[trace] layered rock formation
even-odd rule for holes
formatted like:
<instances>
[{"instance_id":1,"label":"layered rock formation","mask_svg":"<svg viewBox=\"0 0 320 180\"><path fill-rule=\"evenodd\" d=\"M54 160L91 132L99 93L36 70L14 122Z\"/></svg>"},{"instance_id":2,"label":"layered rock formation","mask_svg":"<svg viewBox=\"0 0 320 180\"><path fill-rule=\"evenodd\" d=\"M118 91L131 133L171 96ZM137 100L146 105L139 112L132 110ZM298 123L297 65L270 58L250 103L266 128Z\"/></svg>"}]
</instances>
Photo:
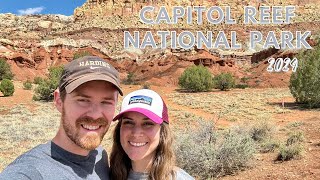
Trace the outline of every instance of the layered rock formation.
<instances>
[{"instance_id":1,"label":"layered rock formation","mask_svg":"<svg viewBox=\"0 0 320 180\"><path fill-rule=\"evenodd\" d=\"M320 3L316 0L307 0L303 1L297 0L258 0L254 1L212 0L166 0L162 1L134 0L115 1L107 0L89 0L82 6L74 10L74 16L48 15L38 15L18 16L10 14L0 14L0 58L6 59L11 66L17 80L32 79L36 76L44 76L48 71L49 67L63 64L72 60L75 53L80 52L87 52L102 57L114 65L121 73L122 80L126 77L128 72L133 72L139 80L156 82L163 80L169 84L175 85L179 76L185 68L193 64L201 63L209 67L212 73L216 74L222 71L232 72L236 77L253 76L248 69L252 68L251 62L259 63L265 60L258 51L254 54L245 48L238 51L228 51L220 49L201 50L195 49L188 50L178 49L133 49L123 49L123 30L138 31L142 34L146 31L154 32L160 29L173 30L179 32L186 29L193 32L199 30L224 31L228 34L232 30L238 33L240 42L246 45L248 38L248 31L253 30L261 31L264 35L271 30L277 32L281 30L294 31L298 30L302 31L311 30L313 35L319 33L320 25L320 14L316 9ZM252 5L257 7L261 5L272 5L296 5L297 9L293 24L273 26L245 26L240 24L230 25L215 25L205 24L201 26L194 24L189 25L182 23L171 25L157 25L149 26L139 22L138 13L143 6L150 5L156 7L165 6L169 8L179 5L184 6L200 5L207 6L231 6L234 16L240 17L244 5Z\"/></svg>"},{"instance_id":2,"label":"layered rock formation","mask_svg":"<svg viewBox=\"0 0 320 180\"><path fill-rule=\"evenodd\" d=\"M317 11L317 7L319 4L319 0L257 0L253 1L247 0L238 0L234 1L228 0L162 0L164 1L156 0L124 0L120 1L110 0L88 0L80 7L76 8L74 12L74 16L76 20L90 19L94 19L104 17L110 17L119 16L127 20L127 17L138 16L140 10L145 6L153 6L156 10L161 6L165 6L170 13L173 6L203 6L207 7L212 6L230 6L236 17L241 17L243 14L243 6L255 6L258 10L259 6L285 6L292 5L296 6L297 20L295 21L300 22L311 18L314 20L319 20L320 15Z\"/></svg>"}]
</instances>

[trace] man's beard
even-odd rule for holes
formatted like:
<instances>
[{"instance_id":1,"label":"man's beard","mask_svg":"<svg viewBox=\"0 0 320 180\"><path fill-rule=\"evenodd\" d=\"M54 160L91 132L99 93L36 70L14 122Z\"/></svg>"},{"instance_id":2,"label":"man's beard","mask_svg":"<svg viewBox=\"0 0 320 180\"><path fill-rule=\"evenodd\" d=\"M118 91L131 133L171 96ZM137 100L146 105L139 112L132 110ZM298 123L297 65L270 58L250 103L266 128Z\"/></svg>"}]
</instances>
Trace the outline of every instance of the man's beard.
<instances>
[{"instance_id":1,"label":"man's beard","mask_svg":"<svg viewBox=\"0 0 320 180\"><path fill-rule=\"evenodd\" d=\"M75 120L75 127L71 125L69 121L67 120L65 112L65 110L63 107L62 116L62 124L66 134L74 143L84 149L89 150L93 150L99 146L103 138L107 131L108 127L106 129L106 131L100 134L94 133L89 133L81 137L80 132L81 124L93 124L101 126L100 128L106 128L104 127L108 126L108 122L105 118L93 119L89 117L81 117Z\"/></svg>"}]
</instances>

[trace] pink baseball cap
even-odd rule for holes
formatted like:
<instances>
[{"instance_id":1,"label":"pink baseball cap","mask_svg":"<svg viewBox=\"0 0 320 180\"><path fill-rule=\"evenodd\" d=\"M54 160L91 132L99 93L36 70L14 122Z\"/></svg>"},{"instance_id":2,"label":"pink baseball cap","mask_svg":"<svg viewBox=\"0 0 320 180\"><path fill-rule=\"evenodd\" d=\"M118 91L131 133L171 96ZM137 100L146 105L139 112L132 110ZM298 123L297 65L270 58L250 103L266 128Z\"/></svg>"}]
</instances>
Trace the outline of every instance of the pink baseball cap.
<instances>
[{"instance_id":1,"label":"pink baseball cap","mask_svg":"<svg viewBox=\"0 0 320 180\"><path fill-rule=\"evenodd\" d=\"M142 89L131 92L126 96L125 96L122 102L121 110L119 114L113 118L114 121L120 119L124 113L129 112L138 112L144 115L153 121L158 124L160 124L163 122L169 123L168 113L166 104L160 96L159 94L154 91L147 89Z\"/></svg>"}]
</instances>

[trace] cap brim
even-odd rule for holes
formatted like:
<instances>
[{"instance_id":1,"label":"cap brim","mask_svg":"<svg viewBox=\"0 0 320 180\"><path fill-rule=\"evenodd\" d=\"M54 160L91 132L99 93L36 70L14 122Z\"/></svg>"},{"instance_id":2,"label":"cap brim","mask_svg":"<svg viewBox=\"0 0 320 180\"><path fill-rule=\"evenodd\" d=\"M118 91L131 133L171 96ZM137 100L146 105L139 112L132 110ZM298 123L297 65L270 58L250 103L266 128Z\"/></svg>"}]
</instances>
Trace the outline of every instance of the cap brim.
<instances>
[{"instance_id":1,"label":"cap brim","mask_svg":"<svg viewBox=\"0 0 320 180\"><path fill-rule=\"evenodd\" d=\"M151 111L148 110L143 108L133 108L126 110L120 113L116 116L114 117L113 121L120 119L123 115L124 113L131 112L136 112L140 113L144 115L154 122L158 124L161 124L163 122L162 118L157 115Z\"/></svg>"},{"instance_id":2,"label":"cap brim","mask_svg":"<svg viewBox=\"0 0 320 180\"><path fill-rule=\"evenodd\" d=\"M70 93L78 87L83 84L90 81L96 80L100 80L112 83L117 89L122 97L123 95L123 93L119 85L116 80L111 77L108 75L102 74L93 73L89 74L86 74L86 75L79 78L69 83L65 88L67 93Z\"/></svg>"}]
</instances>

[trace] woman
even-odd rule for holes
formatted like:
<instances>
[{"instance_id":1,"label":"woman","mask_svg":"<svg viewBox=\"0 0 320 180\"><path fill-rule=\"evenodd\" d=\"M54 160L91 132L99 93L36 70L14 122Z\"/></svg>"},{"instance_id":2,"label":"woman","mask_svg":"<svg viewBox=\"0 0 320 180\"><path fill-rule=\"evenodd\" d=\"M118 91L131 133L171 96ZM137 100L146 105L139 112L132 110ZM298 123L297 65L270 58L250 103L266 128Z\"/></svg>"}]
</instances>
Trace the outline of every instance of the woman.
<instances>
[{"instance_id":1,"label":"woman","mask_svg":"<svg viewBox=\"0 0 320 180\"><path fill-rule=\"evenodd\" d=\"M175 158L172 146L172 136L169 126L169 122L167 108L161 97L154 91L146 89L142 89L129 93L123 100L121 108L121 112L113 119L119 121L114 130L113 145L110 160L111 175L112 179L121 180L133 179L136 180L175 180L192 180L193 178L183 170L175 166Z\"/></svg>"}]
</instances>

